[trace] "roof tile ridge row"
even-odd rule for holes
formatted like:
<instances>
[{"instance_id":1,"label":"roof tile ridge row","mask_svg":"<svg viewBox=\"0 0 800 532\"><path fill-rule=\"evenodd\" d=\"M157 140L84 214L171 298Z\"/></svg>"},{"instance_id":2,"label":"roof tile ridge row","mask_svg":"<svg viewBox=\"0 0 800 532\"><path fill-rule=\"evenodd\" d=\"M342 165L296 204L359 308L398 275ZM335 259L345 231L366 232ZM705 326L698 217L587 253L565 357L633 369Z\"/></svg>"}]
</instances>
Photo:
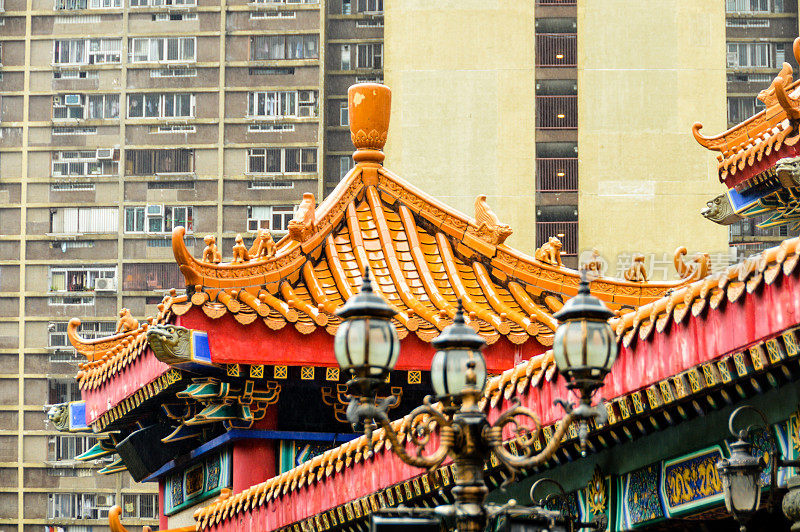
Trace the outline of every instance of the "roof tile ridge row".
<instances>
[{"instance_id":1,"label":"roof tile ridge row","mask_svg":"<svg viewBox=\"0 0 800 532\"><path fill-rule=\"evenodd\" d=\"M188 286L204 291L215 292L220 289L247 288L266 287L273 294L278 293L278 282L295 274L301 269L306 259L306 255L321 245L341 219L346 206L361 193L363 186L361 176L363 165L356 165L325 200L314 211L314 227L312 232L301 241L293 240L288 234L276 244L276 252L274 256L238 263L221 263L217 264L196 259L188 250L183 239L185 232L184 227L177 227L173 230L172 241L173 253Z\"/></svg>"},{"instance_id":2,"label":"roof tile ridge row","mask_svg":"<svg viewBox=\"0 0 800 532\"><path fill-rule=\"evenodd\" d=\"M155 316L148 317L140 327L123 335L116 335L102 340L115 340L114 344L109 344L102 356L95 359L79 365L80 369L76 375L80 390L94 389L100 386L107 380L134 362L145 350L147 346L147 332L151 326L167 323L173 317L172 305L186 301L186 296L177 296L174 289L170 294L164 296L161 303L157 307L159 311ZM88 341L79 337L76 332L68 338L74 344Z\"/></svg>"},{"instance_id":3,"label":"roof tile ridge row","mask_svg":"<svg viewBox=\"0 0 800 532\"><path fill-rule=\"evenodd\" d=\"M654 331L664 333L671 322L680 323L690 313L694 316L698 316L708 309L717 310L726 302L732 303L738 301L744 293L753 293L765 283L769 285L777 281L782 276L789 276L794 272L800 257L800 236L783 241L778 245L728 267L725 271L709 275L676 290L655 301L651 302L609 321L626 348L635 342L637 334L641 341L649 340Z\"/></svg>"},{"instance_id":4,"label":"roof tile ridge row","mask_svg":"<svg viewBox=\"0 0 800 532\"><path fill-rule=\"evenodd\" d=\"M441 202L384 167L379 167L378 172L379 178L378 187L379 191L398 201L404 206L429 222L455 241L461 241L477 253L482 255L494 266L508 274L534 286L541 277L558 281L561 289L556 292L571 296L577 294L581 274L576 270L564 267L559 268L542 262L521 251L504 244L475 243L480 239L480 228L474 219ZM685 285L688 281L684 279L664 282L639 282L603 277L596 280L592 289L596 296L606 301L611 301L616 293L636 293L648 301L656 299L669 290ZM602 286L604 290L598 290L597 286Z\"/></svg>"}]
</instances>

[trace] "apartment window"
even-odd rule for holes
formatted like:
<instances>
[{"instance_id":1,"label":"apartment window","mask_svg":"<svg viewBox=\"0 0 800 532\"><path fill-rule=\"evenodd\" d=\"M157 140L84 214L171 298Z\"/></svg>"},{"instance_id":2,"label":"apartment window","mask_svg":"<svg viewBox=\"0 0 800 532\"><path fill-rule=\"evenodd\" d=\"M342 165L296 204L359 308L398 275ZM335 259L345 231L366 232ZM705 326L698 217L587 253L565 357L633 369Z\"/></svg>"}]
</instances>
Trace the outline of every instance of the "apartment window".
<instances>
[{"instance_id":1,"label":"apartment window","mask_svg":"<svg viewBox=\"0 0 800 532\"><path fill-rule=\"evenodd\" d=\"M383 0L358 0L357 4L358 6L358 11L362 13L383 13Z\"/></svg>"},{"instance_id":2,"label":"apartment window","mask_svg":"<svg viewBox=\"0 0 800 532\"><path fill-rule=\"evenodd\" d=\"M752 97L728 97L728 123L739 123L744 121L765 108L764 103Z\"/></svg>"},{"instance_id":3,"label":"apartment window","mask_svg":"<svg viewBox=\"0 0 800 532\"><path fill-rule=\"evenodd\" d=\"M343 44L341 47L341 70L351 70L351 45L347 44Z\"/></svg>"},{"instance_id":4,"label":"apartment window","mask_svg":"<svg viewBox=\"0 0 800 532\"><path fill-rule=\"evenodd\" d=\"M66 71L53 71L53 79L99 79L99 72L95 70L89 71L68 70Z\"/></svg>"},{"instance_id":5,"label":"apartment window","mask_svg":"<svg viewBox=\"0 0 800 532\"><path fill-rule=\"evenodd\" d=\"M248 173L254 174L267 173L312 173L317 171L317 148L255 148L248 150Z\"/></svg>"},{"instance_id":6,"label":"apartment window","mask_svg":"<svg viewBox=\"0 0 800 532\"><path fill-rule=\"evenodd\" d=\"M269 180L252 180L248 181L248 189L294 189L294 181L273 180Z\"/></svg>"},{"instance_id":7,"label":"apartment window","mask_svg":"<svg viewBox=\"0 0 800 532\"><path fill-rule=\"evenodd\" d=\"M117 207L100 207L78 208L66 207L68 208L52 208L50 216L50 233L59 233L76 234L87 233L116 233L118 226Z\"/></svg>"},{"instance_id":8,"label":"apartment window","mask_svg":"<svg viewBox=\"0 0 800 532\"><path fill-rule=\"evenodd\" d=\"M248 125L248 132L256 132L260 133L267 132L278 132L295 131L294 124L285 124L263 123L254 123Z\"/></svg>"},{"instance_id":9,"label":"apartment window","mask_svg":"<svg viewBox=\"0 0 800 532\"><path fill-rule=\"evenodd\" d=\"M58 136L59 135L93 135L97 133L97 127L52 127L52 135Z\"/></svg>"},{"instance_id":10,"label":"apartment window","mask_svg":"<svg viewBox=\"0 0 800 532\"><path fill-rule=\"evenodd\" d=\"M145 206L125 208L125 233L143 232L152 233L171 233L174 227L179 226L185 227L187 232L193 232L193 208L189 206L168 206L155 204Z\"/></svg>"},{"instance_id":11,"label":"apartment window","mask_svg":"<svg viewBox=\"0 0 800 532\"><path fill-rule=\"evenodd\" d=\"M770 67L774 66L774 58L775 54L771 43L727 43L727 65L729 68L742 67Z\"/></svg>"},{"instance_id":12,"label":"apartment window","mask_svg":"<svg viewBox=\"0 0 800 532\"><path fill-rule=\"evenodd\" d=\"M294 67L257 67L253 68L249 68L248 74L252 76L255 75L294 75L295 71Z\"/></svg>"},{"instance_id":13,"label":"apartment window","mask_svg":"<svg viewBox=\"0 0 800 532\"><path fill-rule=\"evenodd\" d=\"M94 322L86 321L81 323L78 329L78 333L85 339L95 339L109 336L115 334L116 324L113 322ZM68 322L51 322L48 327L49 333L49 347L56 348L66 347L67 348L71 347L67 334Z\"/></svg>"},{"instance_id":14,"label":"apartment window","mask_svg":"<svg viewBox=\"0 0 800 532\"><path fill-rule=\"evenodd\" d=\"M349 156L339 156L339 180L343 179L351 169L353 166L353 159Z\"/></svg>"},{"instance_id":15,"label":"apartment window","mask_svg":"<svg viewBox=\"0 0 800 532\"><path fill-rule=\"evenodd\" d=\"M383 44L379 43L371 43L367 44L357 44L357 68L376 69L382 68Z\"/></svg>"},{"instance_id":16,"label":"apartment window","mask_svg":"<svg viewBox=\"0 0 800 532\"><path fill-rule=\"evenodd\" d=\"M72 378L67 378L63 379L48 379L48 404L57 404L81 399L80 391L76 380Z\"/></svg>"},{"instance_id":17,"label":"apartment window","mask_svg":"<svg viewBox=\"0 0 800 532\"><path fill-rule=\"evenodd\" d=\"M195 110L195 98L194 94L188 93L147 93L143 94L132 94L128 96L128 118L193 118Z\"/></svg>"},{"instance_id":18,"label":"apartment window","mask_svg":"<svg viewBox=\"0 0 800 532\"><path fill-rule=\"evenodd\" d=\"M348 117L349 111L348 102L340 102L339 115L339 126L349 126L349 115Z\"/></svg>"},{"instance_id":19,"label":"apartment window","mask_svg":"<svg viewBox=\"0 0 800 532\"><path fill-rule=\"evenodd\" d=\"M384 27L383 17L371 20L367 19L361 19L356 21L356 28L380 28Z\"/></svg>"},{"instance_id":20,"label":"apartment window","mask_svg":"<svg viewBox=\"0 0 800 532\"><path fill-rule=\"evenodd\" d=\"M82 268L50 268L50 292L78 292L91 291L96 289L101 290L114 290L113 281L116 277L116 268ZM98 283L98 279L109 279L112 281Z\"/></svg>"},{"instance_id":21,"label":"apartment window","mask_svg":"<svg viewBox=\"0 0 800 532\"><path fill-rule=\"evenodd\" d=\"M54 120L63 119L84 119L84 110L86 99L85 95L73 94L67 95L58 95L53 97L53 107L52 116Z\"/></svg>"},{"instance_id":22,"label":"apartment window","mask_svg":"<svg viewBox=\"0 0 800 532\"><path fill-rule=\"evenodd\" d=\"M152 181L147 183L147 190L195 190L195 181L178 180L180 181Z\"/></svg>"},{"instance_id":23,"label":"apartment window","mask_svg":"<svg viewBox=\"0 0 800 532\"><path fill-rule=\"evenodd\" d=\"M118 174L118 161L112 159L119 153L112 149L97 149L99 150L54 152L52 158L52 177L59 177L113 176Z\"/></svg>"},{"instance_id":24,"label":"apartment window","mask_svg":"<svg viewBox=\"0 0 800 532\"><path fill-rule=\"evenodd\" d=\"M351 0L342 0L342 14L348 15L352 13L352 11Z\"/></svg>"},{"instance_id":25,"label":"apartment window","mask_svg":"<svg viewBox=\"0 0 800 532\"><path fill-rule=\"evenodd\" d=\"M784 0L726 0L726 12L753 13L764 13L775 12L777 13L784 12Z\"/></svg>"},{"instance_id":26,"label":"apartment window","mask_svg":"<svg viewBox=\"0 0 800 532\"><path fill-rule=\"evenodd\" d=\"M317 91L303 90L301 91L268 91L250 92L248 96L248 117L254 117L284 118L289 117L314 117L317 113Z\"/></svg>"},{"instance_id":27,"label":"apartment window","mask_svg":"<svg viewBox=\"0 0 800 532\"><path fill-rule=\"evenodd\" d=\"M95 190L95 184L91 182L58 181L56 182L51 182L50 187L50 191L57 192L86 191ZM63 242L61 246L65 249L69 249L81 247L92 247L88 245L82 246L77 246L73 244L80 243L86 244L86 241L82 241L78 242Z\"/></svg>"},{"instance_id":28,"label":"apartment window","mask_svg":"<svg viewBox=\"0 0 800 532\"><path fill-rule=\"evenodd\" d=\"M176 148L178 149L134 149L126 151L125 174L129 176L141 176L176 173L193 173L194 151L190 149Z\"/></svg>"},{"instance_id":29,"label":"apartment window","mask_svg":"<svg viewBox=\"0 0 800 532\"><path fill-rule=\"evenodd\" d=\"M66 94L53 96L53 119L110 119L119 117L119 96L115 94L99 95L91 95L89 96L77 94Z\"/></svg>"},{"instance_id":30,"label":"apartment window","mask_svg":"<svg viewBox=\"0 0 800 532\"><path fill-rule=\"evenodd\" d=\"M296 18L296 12L292 11L250 11L250 19L258 19L281 18Z\"/></svg>"},{"instance_id":31,"label":"apartment window","mask_svg":"<svg viewBox=\"0 0 800 532\"><path fill-rule=\"evenodd\" d=\"M122 501L123 517L131 518L150 519L154 519L158 517L157 494L122 494Z\"/></svg>"},{"instance_id":32,"label":"apartment window","mask_svg":"<svg viewBox=\"0 0 800 532\"><path fill-rule=\"evenodd\" d=\"M194 68L187 68L183 69L179 68L170 68L166 69L150 70L150 78L171 77L195 77L197 74L197 70Z\"/></svg>"},{"instance_id":33,"label":"apartment window","mask_svg":"<svg viewBox=\"0 0 800 532\"><path fill-rule=\"evenodd\" d=\"M172 124L170 125L159 125L151 128L149 133L195 133L197 128L193 125L182 125Z\"/></svg>"},{"instance_id":34,"label":"apartment window","mask_svg":"<svg viewBox=\"0 0 800 532\"><path fill-rule=\"evenodd\" d=\"M152 20L157 22L162 21L189 21L198 20L198 13L156 13L152 15Z\"/></svg>"},{"instance_id":35,"label":"apartment window","mask_svg":"<svg viewBox=\"0 0 800 532\"><path fill-rule=\"evenodd\" d=\"M50 493L48 496L48 507L47 516L49 519L60 518L83 519L107 519L109 510L114 504L114 494L61 493Z\"/></svg>"},{"instance_id":36,"label":"apartment window","mask_svg":"<svg viewBox=\"0 0 800 532\"><path fill-rule=\"evenodd\" d=\"M196 0L130 0L130 7L146 7L150 6L154 7L187 6L196 6L197 4Z\"/></svg>"},{"instance_id":37,"label":"apartment window","mask_svg":"<svg viewBox=\"0 0 800 532\"><path fill-rule=\"evenodd\" d=\"M55 0L54 7L55 10L71 10L90 9L99 9L120 8L122 4L120 0L89 0L87 5L87 0Z\"/></svg>"},{"instance_id":38,"label":"apartment window","mask_svg":"<svg viewBox=\"0 0 800 532\"><path fill-rule=\"evenodd\" d=\"M54 64L95 64L120 63L121 39L68 39L54 41Z\"/></svg>"},{"instance_id":39,"label":"apartment window","mask_svg":"<svg viewBox=\"0 0 800 532\"><path fill-rule=\"evenodd\" d=\"M50 436L48 439L48 461L55 462L59 461L72 460L76 457L92 448L97 442L96 437L86 436L62 436Z\"/></svg>"},{"instance_id":40,"label":"apartment window","mask_svg":"<svg viewBox=\"0 0 800 532\"><path fill-rule=\"evenodd\" d=\"M134 38L130 40L130 61L134 63L141 62L194 62L196 59L196 37L169 37L167 38Z\"/></svg>"},{"instance_id":41,"label":"apartment window","mask_svg":"<svg viewBox=\"0 0 800 532\"><path fill-rule=\"evenodd\" d=\"M123 265L123 290L140 291L151 291L171 288L184 285L185 281L176 264L173 262L169 263L132 263ZM168 246L172 244L169 239L161 239L160 242L166 242Z\"/></svg>"},{"instance_id":42,"label":"apartment window","mask_svg":"<svg viewBox=\"0 0 800 532\"><path fill-rule=\"evenodd\" d=\"M251 60L273 60L318 58L318 35L275 35L273 36L255 36L251 37Z\"/></svg>"},{"instance_id":43,"label":"apartment window","mask_svg":"<svg viewBox=\"0 0 800 532\"><path fill-rule=\"evenodd\" d=\"M260 229L266 229L274 231L287 231L289 222L294 217L294 207L290 205L284 205L280 206L249 206L247 209L247 227L249 232L254 232Z\"/></svg>"},{"instance_id":44,"label":"apartment window","mask_svg":"<svg viewBox=\"0 0 800 532\"><path fill-rule=\"evenodd\" d=\"M319 0L255 0L250 3L257 4L315 4L319 3Z\"/></svg>"}]
</instances>

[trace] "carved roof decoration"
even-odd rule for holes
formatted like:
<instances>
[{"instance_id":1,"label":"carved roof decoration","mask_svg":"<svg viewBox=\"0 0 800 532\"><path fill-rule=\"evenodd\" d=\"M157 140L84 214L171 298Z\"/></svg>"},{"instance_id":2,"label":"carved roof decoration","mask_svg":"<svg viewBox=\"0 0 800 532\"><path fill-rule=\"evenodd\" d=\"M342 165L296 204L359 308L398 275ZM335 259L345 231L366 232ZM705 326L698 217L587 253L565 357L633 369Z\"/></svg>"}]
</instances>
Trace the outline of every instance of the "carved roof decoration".
<instances>
[{"instance_id":1,"label":"carved roof decoration","mask_svg":"<svg viewBox=\"0 0 800 532\"><path fill-rule=\"evenodd\" d=\"M702 123L695 123L692 128L692 132L698 143L710 150L719 152L718 163L719 180L731 188L744 184L749 187L754 183L745 183L773 165L780 158L795 154L793 149L789 154L784 147L794 147L800 138L798 134L796 121L800 118L800 80L793 82L792 67L787 63L783 63L782 69L769 87L761 92L757 98L766 104L766 108L743 122L716 136L706 137L701 134ZM800 37L794 41L793 48L795 59L800 58Z\"/></svg>"},{"instance_id":2,"label":"carved roof decoration","mask_svg":"<svg viewBox=\"0 0 800 532\"><path fill-rule=\"evenodd\" d=\"M725 304L743 304L746 294L753 293L763 286L778 283L783 277L796 276L796 268L800 254L800 236L783 242L780 246L766 250L760 255L728 268L725 272L698 280L660 299L611 321L626 348L632 345L638 331L641 342L653 340L656 333L669 334L669 322L681 322L691 311L693 317L705 312L725 313ZM362 436L324 453L284 473L234 495L229 494L196 511L194 515L198 530L210 529L216 524L272 503L277 505L290 504L290 500L281 498L297 494L363 463L378 468L384 459L391 459L391 443L380 428L372 436L374 454L370 457L366 437ZM606 404L610 425L623 422L636 414L646 413L678 399L716 387L737 377L750 377L740 371L755 371L759 364L741 363L735 357L761 357L763 365L780 364L784 355L773 358L762 358L775 339L762 339L760 343L747 349L725 354L720 358L689 367L677 375L670 376L643 388L630 389ZM501 410L508 405L502 402L518 398L524 400L535 390L555 386L557 370L551 349L517 365L488 381L480 405L485 410ZM785 356L798 357L796 331L782 334ZM407 417L391 422L404 444L409 441L408 428L411 418ZM543 445L555 426L547 425L538 437L544 438ZM577 434L569 431L564 443L575 444ZM592 425L589 432L603 429Z\"/></svg>"}]
</instances>

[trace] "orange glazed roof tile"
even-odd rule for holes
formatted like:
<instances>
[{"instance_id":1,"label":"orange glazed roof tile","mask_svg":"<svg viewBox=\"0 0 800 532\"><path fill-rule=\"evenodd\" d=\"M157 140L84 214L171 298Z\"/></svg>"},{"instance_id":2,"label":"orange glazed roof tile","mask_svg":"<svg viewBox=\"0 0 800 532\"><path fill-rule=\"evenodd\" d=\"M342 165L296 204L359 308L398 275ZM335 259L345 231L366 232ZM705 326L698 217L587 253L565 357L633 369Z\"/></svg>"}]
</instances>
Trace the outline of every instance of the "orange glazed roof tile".
<instances>
[{"instance_id":1,"label":"orange glazed roof tile","mask_svg":"<svg viewBox=\"0 0 800 532\"><path fill-rule=\"evenodd\" d=\"M794 146L800 138L793 122L800 117L800 80L793 82L792 66L785 62L781 71L769 87L761 92L757 98L765 103L766 108L745 121L716 136L706 137L700 134L703 124L695 123L692 128L693 134L698 143L710 150L720 152L718 168L720 181L728 184L729 188L765 170L759 164L765 158L777 159L777 154L783 146ZM800 58L800 37L794 41L793 50L796 59ZM759 168L755 171L746 171L752 167Z\"/></svg>"}]
</instances>

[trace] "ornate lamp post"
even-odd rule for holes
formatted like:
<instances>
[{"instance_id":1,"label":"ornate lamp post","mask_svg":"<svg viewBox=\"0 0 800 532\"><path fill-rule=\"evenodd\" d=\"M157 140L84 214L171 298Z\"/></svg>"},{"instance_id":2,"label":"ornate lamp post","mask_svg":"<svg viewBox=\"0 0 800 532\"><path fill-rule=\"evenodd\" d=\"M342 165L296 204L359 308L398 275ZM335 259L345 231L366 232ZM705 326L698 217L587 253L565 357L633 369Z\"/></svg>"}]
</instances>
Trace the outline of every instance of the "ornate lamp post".
<instances>
[{"instance_id":1,"label":"ornate lamp post","mask_svg":"<svg viewBox=\"0 0 800 532\"><path fill-rule=\"evenodd\" d=\"M481 351L486 342L466 323L460 303L454 321L432 342L437 351L432 361L431 381L442 406L432 405L430 396L408 416L404 430L418 451L409 455L390 422L386 411L396 399L388 397L377 404L376 392L398 360L399 344L391 318L396 312L372 291L368 269L360 293L349 300L337 313L344 320L336 334L335 343L336 357L342 370L351 372L348 391L353 395L347 411L348 420L354 424L363 423L369 442L375 424L384 429L395 453L407 464L426 469L436 469L449 455L454 461L456 468L453 492L455 504L437 507L437 514L454 517L459 532L483 530L488 519L484 502L488 489L483 479L483 466L493 452L511 473L540 464L552 457L573 421L581 421L582 429L579 433L583 444L587 434L586 419L605 416L605 409L591 406L591 396L600 387L616 357L617 346L613 332L605 321L613 314L589 292L589 284L584 275L577 296L569 301L555 317L565 321L556 331L554 350L557 365L569 382L569 387L579 393L579 404L574 408L562 399L558 401L567 412L546 447L539 454L534 454L533 442L542 426L533 411L516 404L505 412L491 425L478 405L486 382L486 364ZM516 456L503 447L503 430L508 424L518 439L523 454ZM428 454L423 454L434 426L438 426L439 446ZM523 426L519 418L527 418L533 429Z\"/></svg>"},{"instance_id":2,"label":"ornate lamp post","mask_svg":"<svg viewBox=\"0 0 800 532\"><path fill-rule=\"evenodd\" d=\"M762 489L759 478L767 464L771 464L771 490L776 487L778 467L800 467L800 460L785 460L780 457L776 441L769 428L765 415L755 407L744 404L733 411L729 419L729 432L738 440L730 445L731 451L730 458L720 460L716 466L722 485L725 504L728 511L740 525L740 531L745 532L747 522L759 508ZM748 427L738 432L734 431L734 420L744 410L750 410L757 413L769 435L774 451L769 452L769 462L753 455L753 446L748 440L749 432L752 427ZM791 531L800 531L800 484L796 476L788 481L790 490L784 498L782 507L785 515L794 522Z\"/></svg>"}]
</instances>

